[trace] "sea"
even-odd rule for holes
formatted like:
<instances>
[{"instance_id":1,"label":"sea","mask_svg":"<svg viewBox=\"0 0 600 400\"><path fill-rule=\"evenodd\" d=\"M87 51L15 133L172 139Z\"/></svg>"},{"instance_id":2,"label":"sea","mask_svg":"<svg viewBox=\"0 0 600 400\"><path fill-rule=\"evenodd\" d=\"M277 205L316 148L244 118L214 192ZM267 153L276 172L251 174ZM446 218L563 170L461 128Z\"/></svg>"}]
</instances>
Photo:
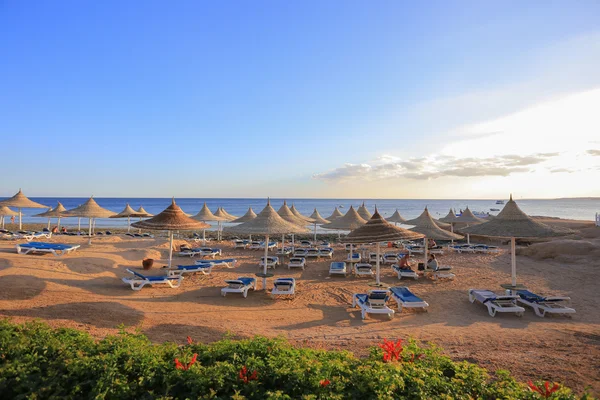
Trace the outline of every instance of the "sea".
<instances>
[{"instance_id":1,"label":"sea","mask_svg":"<svg viewBox=\"0 0 600 400\"><path fill-rule=\"evenodd\" d=\"M367 200L357 199L286 199L289 207L293 204L304 215L309 216L316 208L325 219L331 214L336 206L343 214L353 205L356 209L364 202L370 211L374 211L375 206L384 217L389 217L397 210L406 219L418 217L426 205L434 218L444 217L451 207L458 213L468 206L474 213L488 213L492 215L499 214L492 209L502 209L503 204L496 204L497 200L443 200L371 199ZM594 220L595 214L600 212L600 198L572 198L570 199L516 199L517 203L526 214L536 216L546 216L580 220ZM214 213L218 207L222 207L229 213L241 217L251 206L256 213L260 212L266 204L266 199L257 198L179 198L175 201L187 214L196 214L205 202ZM165 209L171 202L171 198L99 198L94 198L100 206L118 213L123 210L127 203L135 209L143 206L149 213L156 214ZM68 209L76 207L85 202L89 198L63 197L30 197L34 201L54 208L59 201ZM48 219L32 216L46 210L42 209L23 209L23 223L47 223ZM128 223L126 219L96 219L96 227L125 227ZM61 226L78 227L78 218L61 218ZM271 199L272 206L277 210L283 203L285 199ZM86 220L81 220L82 228L86 226ZM211 223L215 228L217 223ZM327 231L318 229L321 233Z\"/></svg>"}]
</instances>

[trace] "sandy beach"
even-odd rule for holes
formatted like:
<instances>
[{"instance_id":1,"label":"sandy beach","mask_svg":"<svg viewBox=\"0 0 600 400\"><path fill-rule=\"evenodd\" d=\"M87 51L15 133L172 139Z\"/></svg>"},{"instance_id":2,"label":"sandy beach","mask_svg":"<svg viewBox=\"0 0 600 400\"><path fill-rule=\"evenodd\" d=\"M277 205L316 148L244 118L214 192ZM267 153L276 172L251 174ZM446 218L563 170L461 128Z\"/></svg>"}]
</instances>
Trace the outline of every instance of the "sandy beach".
<instances>
[{"instance_id":1,"label":"sandy beach","mask_svg":"<svg viewBox=\"0 0 600 400\"><path fill-rule=\"evenodd\" d=\"M132 330L138 329L155 342L173 341L183 343L188 335L198 341L215 341L229 333L235 337L247 337L255 335L283 336L296 343L313 347L348 350L360 355L384 338L412 338L437 344L453 359L476 362L490 370L508 369L520 380L545 379L559 381L579 392L590 384L595 394L600 393L600 244L600 229L587 222L546 218L541 222L578 230L576 235L518 249L518 279L535 292L570 296L577 313L571 317L537 317L530 308L522 318L511 315L490 316L482 305L469 303L467 293L468 288L483 288L501 292L500 284L510 281L510 256L507 245L497 255L454 254L446 252L440 259L441 264L453 266L456 279L449 281L433 281L426 279L399 281L388 265L382 267L382 281L390 285L405 285L430 304L428 312L403 311L390 320L383 316L370 316L362 321L359 310L351 308L352 294L369 290L368 278L328 277L329 258L308 262L306 270L289 270L283 265L274 271L276 277L291 276L297 279L296 298L274 300L262 290L250 292L246 300L239 295L220 296L225 280L258 273L258 260L262 253L250 250L234 250L230 241L209 244L223 249L223 258L237 258L236 268L216 267L210 275L187 276L180 288L172 289L161 285L134 292L120 279L128 275L125 268L141 268L141 259L156 258L155 267L148 274L160 275L168 253L166 238L133 239L123 235L95 238L91 246L84 237L56 236L48 241L81 244L81 249L63 257L48 255L17 255L14 241L0 241L0 315L18 322L39 318L54 326L67 326L85 330L98 337L117 332L121 323ZM336 243L333 261L345 259L346 252ZM175 264L193 264L195 258L175 257ZM175 244L187 243L195 247L199 244L179 239Z\"/></svg>"}]
</instances>

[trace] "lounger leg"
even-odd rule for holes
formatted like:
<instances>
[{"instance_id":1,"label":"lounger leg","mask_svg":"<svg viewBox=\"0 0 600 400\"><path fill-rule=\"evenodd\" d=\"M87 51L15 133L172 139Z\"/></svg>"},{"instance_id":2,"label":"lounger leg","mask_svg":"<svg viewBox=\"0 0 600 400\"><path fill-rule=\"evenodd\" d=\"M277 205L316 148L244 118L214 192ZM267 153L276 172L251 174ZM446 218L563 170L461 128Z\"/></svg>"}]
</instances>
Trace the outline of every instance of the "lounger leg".
<instances>
[{"instance_id":1,"label":"lounger leg","mask_svg":"<svg viewBox=\"0 0 600 400\"><path fill-rule=\"evenodd\" d=\"M352 308L355 308L356 306L356 298L357 297L353 296L352 301Z\"/></svg>"},{"instance_id":2,"label":"lounger leg","mask_svg":"<svg viewBox=\"0 0 600 400\"><path fill-rule=\"evenodd\" d=\"M248 293L248 289L246 288L243 293L242 292L244 298L247 298Z\"/></svg>"},{"instance_id":3,"label":"lounger leg","mask_svg":"<svg viewBox=\"0 0 600 400\"><path fill-rule=\"evenodd\" d=\"M489 314L493 317L495 317L496 311L495 309L488 304L486 304L486 305L488 309Z\"/></svg>"}]
</instances>

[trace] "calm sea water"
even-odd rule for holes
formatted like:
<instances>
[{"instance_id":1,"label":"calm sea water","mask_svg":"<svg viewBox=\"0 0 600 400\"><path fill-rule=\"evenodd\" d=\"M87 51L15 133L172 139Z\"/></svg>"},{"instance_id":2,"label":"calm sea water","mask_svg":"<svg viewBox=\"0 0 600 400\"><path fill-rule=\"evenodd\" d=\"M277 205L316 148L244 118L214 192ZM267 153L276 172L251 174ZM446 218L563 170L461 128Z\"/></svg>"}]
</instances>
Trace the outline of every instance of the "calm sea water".
<instances>
[{"instance_id":1,"label":"calm sea water","mask_svg":"<svg viewBox=\"0 0 600 400\"><path fill-rule=\"evenodd\" d=\"M457 211L468 206L473 211L486 212L495 215L498 211L489 211L493 208L502 209L503 205L496 205L496 200L399 200L382 199L365 201L366 205L372 213L376 205L384 217L389 216L397 209L403 217L410 219L418 216L427 205L434 218L444 217L452 207ZM516 200L522 210L530 215L539 215L582 220L593 220L596 212L600 212L600 199L572 199L528 200ZM266 205L265 199L195 198L176 199L178 205L187 213L194 214L198 212L205 201L213 212L220 206L233 215L242 216L250 205L257 214ZM338 199L287 199L289 207L293 202L301 213L308 216L317 208L324 219L333 212L334 207L338 206L343 214L352 205L356 208L362 204L362 200ZM157 214L166 208L171 202L171 198L95 198L99 205L115 212L121 212L128 202L135 210L142 205L149 213ZM85 202L88 198L69 198L39 197L31 200L53 207L60 201L68 210ZM23 222L47 223L47 218L32 217L44 209L23 209ZM126 226L127 219L100 219L96 221L97 226L111 227ZM61 225L73 227L77 225L77 218L61 219ZM276 210L283 204L283 199L271 199L271 203ZM84 219L81 226L85 226Z\"/></svg>"}]
</instances>

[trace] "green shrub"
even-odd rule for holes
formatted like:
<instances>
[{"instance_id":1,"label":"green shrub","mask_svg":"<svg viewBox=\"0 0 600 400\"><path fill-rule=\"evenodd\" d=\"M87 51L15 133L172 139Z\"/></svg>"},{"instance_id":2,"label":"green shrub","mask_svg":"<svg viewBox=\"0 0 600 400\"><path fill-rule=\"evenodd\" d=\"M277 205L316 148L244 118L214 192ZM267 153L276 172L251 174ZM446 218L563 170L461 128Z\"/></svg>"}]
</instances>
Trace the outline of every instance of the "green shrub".
<instances>
[{"instance_id":1,"label":"green shrub","mask_svg":"<svg viewBox=\"0 0 600 400\"><path fill-rule=\"evenodd\" d=\"M154 345L143 335L123 332L96 342L88 334L70 329L53 329L42 323L28 323L20 326L3 319L0 323L0 398L15 399L226 399L346 399L351 398L374 399L537 399L543 396L511 378L507 372L498 371L492 379L484 369L468 362L452 362L435 347L421 348L416 342L394 343L372 349L369 357L360 360L348 352L296 348L282 339L255 338L248 340L222 340L209 345L197 343L180 346L170 343ZM555 399L576 399L569 389L561 387L548 397Z\"/></svg>"}]
</instances>

